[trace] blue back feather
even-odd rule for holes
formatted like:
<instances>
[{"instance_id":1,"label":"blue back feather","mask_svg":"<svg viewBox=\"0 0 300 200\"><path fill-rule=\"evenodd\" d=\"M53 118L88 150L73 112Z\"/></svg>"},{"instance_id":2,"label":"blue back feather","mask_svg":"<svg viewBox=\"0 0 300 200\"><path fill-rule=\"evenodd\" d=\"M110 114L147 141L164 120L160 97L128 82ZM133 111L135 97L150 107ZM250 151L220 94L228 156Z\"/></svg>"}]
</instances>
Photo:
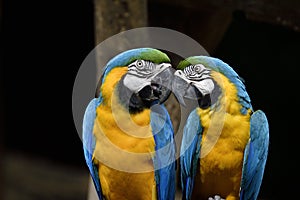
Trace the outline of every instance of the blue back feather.
<instances>
[{"instance_id":1,"label":"blue back feather","mask_svg":"<svg viewBox=\"0 0 300 200\"><path fill-rule=\"evenodd\" d=\"M176 157L175 152L175 145L174 134L172 124L170 118L166 109L163 105L158 105L158 104L151 107L151 122L150 122L155 142L155 154L153 158L154 165L155 171L155 178L158 198L156 199L160 200L164 200L175 199L175 179L176 181L175 161Z\"/></svg>"},{"instance_id":2,"label":"blue back feather","mask_svg":"<svg viewBox=\"0 0 300 200\"><path fill-rule=\"evenodd\" d=\"M96 116L96 109L99 104L100 101L101 103L101 99L93 99L89 104L86 109L84 116L83 123L83 137L82 135L84 154L85 158L87 166L88 166L92 179L99 198L101 200L103 199L102 191L99 178L98 170L96 166L94 165L93 160L93 154L95 147L96 140L95 139L93 132L94 123Z\"/></svg>"},{"instance_id":3,"label":"blue back feather","mask_svg":"<svg viewBox=\"0 0 300 200\"><path fill-rule=\"evenodd\" d=\"M197 108L190 113L190 114L187 120L186 124L184 128L182 141L181 146L180 155L181 179L182 195L182 199L191 199L194 184L194 180L196 173L199 158L200 154L200 146L202 138L202 128L199 116L197 113Z\"/></svg>"},{"instance_id":4,"label":"blue back feather","mask_svg":"<svg viewBox=\"0 0 300 200\"><path fill-rule=\"evenodd\" d=\"M250 139L245 149L242 173L241 187L240 196L240 200L251 200L256 199L259 193L267 158L269 141L269 128L267 119L264 113L260 110L256 111L251 117L250 124Z\"/></svg>"}]
</instances>

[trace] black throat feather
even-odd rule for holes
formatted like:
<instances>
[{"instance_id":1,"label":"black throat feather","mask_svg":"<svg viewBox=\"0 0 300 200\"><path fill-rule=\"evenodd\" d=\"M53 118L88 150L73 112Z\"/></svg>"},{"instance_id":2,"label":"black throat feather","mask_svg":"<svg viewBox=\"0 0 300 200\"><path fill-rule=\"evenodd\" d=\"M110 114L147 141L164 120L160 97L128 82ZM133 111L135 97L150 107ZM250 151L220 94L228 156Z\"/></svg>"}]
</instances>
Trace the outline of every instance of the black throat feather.
<instances>
[{"instance_id":1,"label":"black throat feather","mask_svg":"<svg viewBox=\"0 0 300 200\"><path fill-rule=\"evenodd\" d=\"M146 101L141 97L148 94L144 94L144 93L148 93L148 88L142 89L142 91L138 93L134 93L127 88L124 84L123 79L124 81L124 76L123 76L117 86L117 93L121 104L128 110L130 114L135 114L143 111L144 109L149 108L150 108L152 102Z\"/></svg>"},{"instance_id":2,"label":"black throat feather","mask_svg":"<svg viewBox=\"0 0 300 200\"><path fill-rule=\"evenodd\" d=\"M220 87L212 78L212 80L214 84L214 88L211 94L205 95L203 96L195 87L195 91L198 98L198 106L203 109L205 109L213 105L218 102L218 100L222 92Z\"/></svg>"}]
</instances>

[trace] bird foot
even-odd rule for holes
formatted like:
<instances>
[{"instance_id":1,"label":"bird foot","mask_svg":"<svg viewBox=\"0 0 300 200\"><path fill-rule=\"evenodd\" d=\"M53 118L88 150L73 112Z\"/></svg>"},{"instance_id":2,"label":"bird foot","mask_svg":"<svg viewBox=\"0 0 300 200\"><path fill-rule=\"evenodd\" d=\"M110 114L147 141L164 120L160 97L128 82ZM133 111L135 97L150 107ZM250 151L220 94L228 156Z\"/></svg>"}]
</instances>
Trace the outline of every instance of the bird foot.
<instances>
[{"instance_id":1,"label":"bird foot","mask_svg":"<svg viewBox=\"0 0 300 200\"><path fill-rule=\"evenodd\" d=\"M208 200L225 200L225 199L220 197L219 195L215 195L214 197L209 197Z\"/></svg>"}]
</instances>

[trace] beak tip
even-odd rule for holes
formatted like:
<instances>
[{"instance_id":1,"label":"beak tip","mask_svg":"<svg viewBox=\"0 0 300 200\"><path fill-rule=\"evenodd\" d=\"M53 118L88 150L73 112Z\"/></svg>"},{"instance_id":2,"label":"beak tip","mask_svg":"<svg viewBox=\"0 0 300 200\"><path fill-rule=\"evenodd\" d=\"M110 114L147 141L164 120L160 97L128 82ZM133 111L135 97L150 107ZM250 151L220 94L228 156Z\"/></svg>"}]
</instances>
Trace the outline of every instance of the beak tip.
<instances>
[{"instance_id":1,"label":"beak tip","mask_svg":"<svg viewBox=\"0 0 300 200\"><path fill-rule=\"evenodd\" d=\"M180 105L184 106L182 107L187 107L185 103L186 102L181 102Z\"/></svg>"}]
</instances>

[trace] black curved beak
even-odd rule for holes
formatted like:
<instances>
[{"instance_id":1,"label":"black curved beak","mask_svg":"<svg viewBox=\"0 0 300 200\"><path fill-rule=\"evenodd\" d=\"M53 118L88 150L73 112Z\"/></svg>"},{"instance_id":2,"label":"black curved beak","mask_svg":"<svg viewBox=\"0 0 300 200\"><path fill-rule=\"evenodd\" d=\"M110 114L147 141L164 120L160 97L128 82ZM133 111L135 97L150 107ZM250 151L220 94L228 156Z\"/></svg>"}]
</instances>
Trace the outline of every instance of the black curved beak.
<instances>
[{"instance_id":1,"label":"black curved beak","mask_svg":"<svg viewBox=\"0 0 300 200\"><path fill-rule=\"evenodd\" d=\"M184 80L177 76L174 76L172 84L172 91L174 94L176 98L181 105L186 106L184 99L184 97L185 93L189 86L189 84Z\"/></svg>"},{"instance_id":2,"label":"black curved beak","mask_svg":"<svg viewBox=\"0 0 300 200\"><path fill-rule=\"evenodd\" d=\"M187 82L183 79L178 76L174 75L173 81L172 84L172 91L180 104L186 107L185 98L192 100L200 100L198 99L202 96L200 92L192 85Z\"/></svg>"},{"instance_id":3,"label":"black curved beak","mask_svg":"<svg viewBox=\"0 0 300 200\"><path fill-rule=\"evenodd\" d=\"M158 98L159 102L159 103L163 103L167 100L171 93L172 87L172 82L174 75L173 75L175 70L172 67L171 69L171 64L170 67L167 68L158 74L152 79L151 83L151 87L153 91L153 94Z\"/></svg>"}]
</instances>

